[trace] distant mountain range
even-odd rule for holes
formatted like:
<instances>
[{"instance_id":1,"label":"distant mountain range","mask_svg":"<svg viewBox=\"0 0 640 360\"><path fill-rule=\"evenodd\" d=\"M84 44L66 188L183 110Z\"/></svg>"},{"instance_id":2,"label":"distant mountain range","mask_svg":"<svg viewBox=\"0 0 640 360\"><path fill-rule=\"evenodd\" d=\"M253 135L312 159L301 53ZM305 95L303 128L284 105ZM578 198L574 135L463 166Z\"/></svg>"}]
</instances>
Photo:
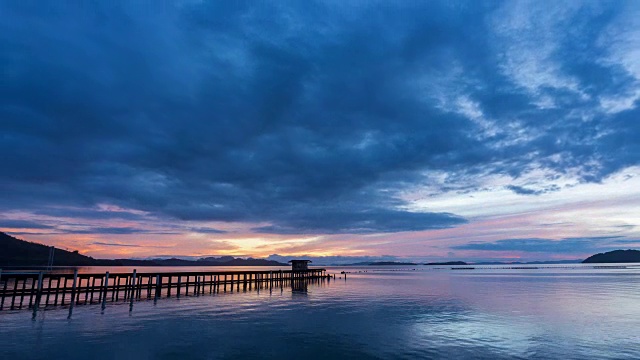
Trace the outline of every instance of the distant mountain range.
<instances>
[{"instance_id":1,"label":"distant mountain range","mask_svg":"<svg viewBox=\"0 0 640 360\"><path fill-rule=\"evenodd\" d=\"M554 264L569 264L580 263L582 260L561 260L557 261L544 261L522 262L472 262L470 263L462 261L434 262L425 263L403 262L390 261L378 262L361 262L343 265L340 266L379 266L402 265L423 265L450 266L473 265L531 265Z\"/></svg>"},{"instance_id":2,"label":"distant mountain range","mask_svg":"<svg viewBox=\"0 0 640 360\"><path fill-rule=\"evenodd\" d=\"M483 262L473 263L473 265L541 265L564 264L574 264L581 263L582 260L577 259L575 260L566 260L546 261L542 261L520 262Z\"/></svg>"},{"instance_id":3,"label":"distant mountain range","mask_svg":"<svg viewBox=\"0 0 640 360\"><path fill-rule=\"evenodd\" d=\"M633 263L640 262L640 251L636 250L616 250L608 252L601 253L591 256L583 261L583 263Z\"/></svg>"},{"instance_id":4,"label":"distant mountain range","mask_svg":"<svg viewBox=\"0 0 640 360\"><path fill-rule=\"evenodd\" d=\"M286 264L271 260L249 258L245 259L230 256L201 258L197 260L186 260L174 258L166 259L149 259L145 260L127 259L96 259L80 254L76 251L71 251L55 248L53 266L286 266ZM50 247L41 244L25 241L0 232L0 269L4 266L28 267L42 267L47 265L50 251Z\"/></svg>"},{"instance_id":5,"label":"distant mountain range","mask_svg":"<svg viewBox=\"0 0 640 360\"><path fill-rule=\"evenodd\" d=\"M273 260L246 258L236 258L232 256L212 257L207 257L194 260L188 260L175 258L163 259L96 259L80 254L76 251L71 251L55 248L54 254L54 266L286 266L287 264ZM47 265L50 250L49 246L21 240L0 231L0 268L9 266L22 267L43 267ZM362 262L339 266L378 266L401 265L507 265L562 264L580 263L580 260L563 260L561 261L507 262L486 262L470 263L459 261L422 263L390 261ZM640 262L640 250L617 250L598 254L586 258L582 263L625 263Z\"/></svg>"}]
</instances>

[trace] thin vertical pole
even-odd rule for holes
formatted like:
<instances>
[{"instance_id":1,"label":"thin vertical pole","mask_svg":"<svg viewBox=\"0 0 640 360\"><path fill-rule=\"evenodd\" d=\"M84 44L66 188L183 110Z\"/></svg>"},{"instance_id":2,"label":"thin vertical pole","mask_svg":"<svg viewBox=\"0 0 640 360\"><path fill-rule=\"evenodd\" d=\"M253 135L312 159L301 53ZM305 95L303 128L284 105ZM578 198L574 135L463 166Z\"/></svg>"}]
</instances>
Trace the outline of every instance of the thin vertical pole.
<instances>
[{"instance_id":1,"label":"thin vertical pole","mask_svg":"<svg viewBox=\"0 0 640 360\"><path fill-rule=\"evenodd\" d=\"M180 298L181 284L181 276L179 275L178 274L177 290L177 298Z\"/></svg>"},{"instance_id":2,"label":"thin vertical pole","mask_svg":"<svg viewBox=\"0 0 640 360\"><path fill-rule=\"evenodd\" d=\"M103 311L106 307L106 300L108 288L109 272L107 271L105 275L104 286L104 290L102 298L102 309Z\"/></svg>"},{"instance_id":3,"label":"thin vertical pole","mask_svg":"<svg viewBox=\"0 0 640 360\"><path fill-rule=\"evenodd\" d=\"M71 299L69 310L68 319L70 319L71 318L75 302L76 302L76 288L78 276L78 270L76 269L75 268L74 273L72 288Z\"/></svg>"}]
</instances>

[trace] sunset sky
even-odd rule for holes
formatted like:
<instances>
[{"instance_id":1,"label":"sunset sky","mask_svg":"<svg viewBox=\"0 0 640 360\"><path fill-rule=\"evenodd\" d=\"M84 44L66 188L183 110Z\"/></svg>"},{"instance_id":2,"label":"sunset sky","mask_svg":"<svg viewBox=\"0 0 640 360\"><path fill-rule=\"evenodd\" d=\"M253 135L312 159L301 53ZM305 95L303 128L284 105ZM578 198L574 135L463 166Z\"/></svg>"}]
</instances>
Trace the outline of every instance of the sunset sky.
<instances>
[{"instance_id":1,"label":"sunset sky","mask_svg":"<svg viewBox=\"0 0 640 360\"><path fill-rule=\"evenodd\" d=\"M226 255L265 257L271 255L366 259L461 260L536 260L577 259L612 249L640 248L640 2L636 1L485 1L170 1L24 1L0 1L0 230L19 238L74 250L97 258Z\"/></svg>"}]
</instances>

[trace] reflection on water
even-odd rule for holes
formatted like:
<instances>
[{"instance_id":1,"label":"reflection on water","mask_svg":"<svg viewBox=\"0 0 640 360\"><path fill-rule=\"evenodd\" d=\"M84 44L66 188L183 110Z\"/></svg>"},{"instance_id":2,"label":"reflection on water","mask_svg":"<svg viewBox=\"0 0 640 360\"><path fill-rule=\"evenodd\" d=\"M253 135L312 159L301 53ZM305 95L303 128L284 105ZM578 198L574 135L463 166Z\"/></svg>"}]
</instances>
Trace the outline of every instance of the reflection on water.
<instances>
[{"instance_id":1,"label":"reflection on water","mask_svg":"<svg viewBox=\"0 0 640 360\"><path fill-rule=\"evenodd\" d=\"M130 314L128 304L110 304L101 315L99 306L78 306L70 321L64 308L42 311L33 322L28 311L0 312L0 359L217 359L290 358L315 359L346 358L352 359L423 358L537 359L640 358L640 269L632 267L622 269L560 268L527 270L483 269L450 271L418 267L414 270L388 268L378 269L350 268L348 278L314 284L296 284L280 289L186 297L137 302ZM342 269L328 269L330 273L339 273Z\"/></svg>"}]
</instances>

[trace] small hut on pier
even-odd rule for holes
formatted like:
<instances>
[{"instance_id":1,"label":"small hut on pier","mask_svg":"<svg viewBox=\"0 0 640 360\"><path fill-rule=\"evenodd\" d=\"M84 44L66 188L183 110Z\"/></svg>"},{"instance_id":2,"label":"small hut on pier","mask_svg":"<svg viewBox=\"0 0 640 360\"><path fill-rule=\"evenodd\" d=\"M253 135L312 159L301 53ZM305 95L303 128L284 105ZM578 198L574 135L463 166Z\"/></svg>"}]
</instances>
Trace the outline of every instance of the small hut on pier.
<instances>
[{"instance_id":1,"label":"small hut on pier","mask_svg":"<svg viewBox=\"0 0 640 360\"><path fill-rule=\"evenodd\" d=\"M292 264L292 271L304 271L308 270L308 263L309 263L313 262L310 260L291 260L288 262Z\"/></svg>"}]
</instances>

